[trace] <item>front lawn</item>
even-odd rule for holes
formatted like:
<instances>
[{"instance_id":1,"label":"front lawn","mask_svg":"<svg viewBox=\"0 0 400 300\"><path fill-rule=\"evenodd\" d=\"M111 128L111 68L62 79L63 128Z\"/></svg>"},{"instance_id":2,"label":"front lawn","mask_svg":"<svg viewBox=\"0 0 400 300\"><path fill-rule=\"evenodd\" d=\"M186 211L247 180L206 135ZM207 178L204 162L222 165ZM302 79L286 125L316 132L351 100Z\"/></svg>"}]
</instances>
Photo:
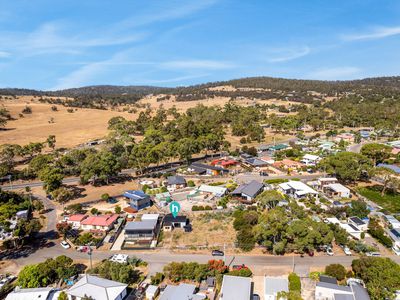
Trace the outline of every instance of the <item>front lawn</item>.
<instances>
[{"instance_id":1,"label":"front lawn","mask_svg":"<svg viewBox=\"0 0 400 300\"><path fill-rule=\"evenodd\" d=\"M375 186L363 187L359 187L357 188L357 192L363 196L379 205L384 209L387 210L392 213L399 213L400 211L400 194L398 193L393 193L388 191L383 197L381 194L382 186L376 185Z\"/></svg>"}]
</instances>

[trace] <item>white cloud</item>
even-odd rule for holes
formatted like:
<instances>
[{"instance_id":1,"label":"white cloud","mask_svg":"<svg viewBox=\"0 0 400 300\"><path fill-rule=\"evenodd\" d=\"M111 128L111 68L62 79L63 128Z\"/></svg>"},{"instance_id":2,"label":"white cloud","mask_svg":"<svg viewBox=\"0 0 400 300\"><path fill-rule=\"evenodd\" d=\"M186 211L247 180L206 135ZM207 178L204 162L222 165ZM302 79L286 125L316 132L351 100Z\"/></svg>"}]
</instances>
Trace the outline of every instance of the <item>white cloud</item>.
<instances>
[{"instance_id":1,"label":"white cloud","mask_svg":"<svg viewBox=\"0 0 400 300\"><path fill-rule=\"evenodd\" d=\"M171 61L160 63L160 67L162 68L171 69L207 69L212 70L227 69L235 67L235 65L230 62L225 61L207 60L198 60L194 59L196 60L179 60Z\"/></svg>"},{"instance_id":2,"label":"white cloud","mask_svg":"<svg viewBox=\"0 0 400 300\"><path fill-rule=\"evenodd\" d=\"M190 75L177 77L162 79L156 80L148 79L134 80L130 82L130 84L145 85L150 85L165 84L170 83L181 82L187 80L205 77L211 75L209 74L199 74L195 75Z\"/></svg>"},{"instance_id":3,"label":"white cloud","mask_svg":"<svg viewBox=\"0 0 400 300\"><path fill-rule=\"evenodd\" d=\"M303 46L305 47L295 48L283 48L271 49L267 50L268 56L270 56L267 60L272 63L284 62L296 59L307 55L311 53L311 49L307 46Z\"/></svg>"},{"instance_id":4,"label":"white cloud","mask_svg":"<svg viewBox=\"0 0 400 300\"><path fill-rule=\"evenodd\" d=\"M346 66L342 67L330 68L320 69L316 70L310 73L307 77L311 79L322 80L339 80L352 79L357 76L360 75L361 69L356 67Z\"/></svg>"},{"instance_id":5,"label":"white cloud","mask_svg":"<svg viewBox=\"0 0 400 300\"><path fill-rule=\"evenodd\" d=\"M399 35L400 33L400 26L395 26L393 27L377 27L368 32L355 34L343 35L342 38L343 40L348 41L365 40L369 40L380 39L392 36Z\"/></svg>"},{"instance_id":6,"label":"white cloud","mask_svg":"<svg viewBox=\"0 0 400 300\"><path fill-rule=\"evenodd\" d=\"M8 52L4 51L0 51L0 58L6 58L11 56L12 55Z\"/></svg>"}]
</instances>

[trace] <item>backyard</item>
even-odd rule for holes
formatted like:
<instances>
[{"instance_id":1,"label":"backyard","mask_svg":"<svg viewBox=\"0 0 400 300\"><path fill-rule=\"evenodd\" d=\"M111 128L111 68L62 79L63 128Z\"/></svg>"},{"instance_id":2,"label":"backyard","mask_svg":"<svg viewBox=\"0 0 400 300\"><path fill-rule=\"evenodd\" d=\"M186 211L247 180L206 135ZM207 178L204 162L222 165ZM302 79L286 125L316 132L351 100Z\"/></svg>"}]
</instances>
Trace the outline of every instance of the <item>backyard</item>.
<instances>
[{"instance_id":1,"label":"backyard","mask_svg":"<svg viewBox=\"0 0 400 300\"><path fill-rule=\"evenodd\" d=\"M392 213L396 213L400 212L400 194L394 192L388 191L385 195L381 196L382 186L377 185L373 185L375 186L358 187L357 192L368 199L374 202L380 206L384 209Z\"/></svg>"},{"instance_id":2,"label":"backyard","mask_svg":"<svg viewBox=\"0 0 400 300\"><path fill-rule=\"evenodd\" d=\"M227 247L232 245L236 238L236 233L233 227L233 218L226 213L220 213L194 213L189 215L193 230L189 233L187 233L182 230L176 229L171 232L163 232L163 246L166 247L189 248L195 250L201 247L202 248L205 246L212 249L213 247L222 249L225 242Z\"/></svg>"}]
</instances>

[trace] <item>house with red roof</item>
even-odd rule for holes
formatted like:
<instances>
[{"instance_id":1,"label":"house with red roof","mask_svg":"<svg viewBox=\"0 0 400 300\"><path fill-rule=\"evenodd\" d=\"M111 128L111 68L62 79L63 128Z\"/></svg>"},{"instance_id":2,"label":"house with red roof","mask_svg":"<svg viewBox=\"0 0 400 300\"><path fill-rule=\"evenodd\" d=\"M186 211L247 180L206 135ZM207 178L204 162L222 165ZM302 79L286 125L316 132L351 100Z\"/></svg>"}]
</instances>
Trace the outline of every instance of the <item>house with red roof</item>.
<instances>
[{"instance_id":1,"label":"house with red roof","mask_svg":"<svg viewBox=\"0 0 400 300\"><path fill-rule=\"evenodd\" d=\"M117 221L117 220L119 216L118 214L106 214L104 215L90 216L84 219L81 223L81 229L87 231L108 231L112 229Z\"/></svg>"},{"instance_id":2,"label":"house with red roof","mask_svg":"<svg viewBox=\"0 0 400 300\"><path fill-rule=\"evenodd\" d=\"M237 165L238 163L238 161L232 159L224 158L219 158L221 159L216 159L211 162L211 165L214 166L219 166L225 168Z\"/></svg>"},{"instance_id":3,"label":"house with red roof","mask_svg":"<svg viewBox=\"0 0 400 300\"><path fill-rule=\"evenodd\" d=\"M72 226L73 229L79 229L81 225L81 222L87 218L88 216L84 214L73 214L75 215L71 215L65 218L65 221Z\"/></svg>"}]
</instances>

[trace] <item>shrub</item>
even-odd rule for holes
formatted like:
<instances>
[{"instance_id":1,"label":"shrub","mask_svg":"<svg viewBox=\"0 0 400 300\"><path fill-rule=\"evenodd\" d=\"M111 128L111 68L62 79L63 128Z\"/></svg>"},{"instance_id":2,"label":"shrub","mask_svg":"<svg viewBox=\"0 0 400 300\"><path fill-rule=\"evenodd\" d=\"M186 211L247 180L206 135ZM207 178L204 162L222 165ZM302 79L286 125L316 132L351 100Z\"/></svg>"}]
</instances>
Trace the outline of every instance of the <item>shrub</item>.
<instances>
[{"instance_id":1,"label":"shrub","mask_svg":"<svg viewBox=\"0 0 400 300\"><path fill-rule=\"evenodd\" d=\"M289 283L289 291L301 291L301 284L300 277L295 273L290 273L288 277Z\"/></svg>"},{"instance_id":2,"label":"shrub","mask_svg":"<svg viewBox=\"0 0 400 300\"><path fill-rule=\"evenodd\" d=\"M195 184L193 180L188 180L187 185L189 187L195 187Z\"/></svg>"},{"instance_id":3,"label":"shrub","mask_svg":"<svg viewBox=\"0 0 400 300\"><path fill-rule=\"evenodd\" d=\"M158 285L163 281L165 277L163 273L157 272L155 275L151 276L151 284L154 285Z\"/></svg>"},{"instance_id":4,"label":"shrub","mask_svg":"<svg viewBox=\"0 0 400 300\"><path fill-rule=\"evenodd\" d=\"M23 114L31 114L32 112L32 111L31 107L27 106L25 106L25 107L22 111Z\"/></svg>"},{"instance_id":5,"label":"shrub","mask_svg":"<svg viewBox=\"0 0 400 300\"><path fill-rule=\"evenodd\" d=\"M248 268L243 268L239 270L235 270L228 272L228 274L227 275L243 277L251 277L252 275L252 271Z\"/></svg>"},{"instance_id":6,"label":"shrub","mask_svg":"<svg viewBox=\"0 0 400 300\"><path fill-rule=\"evenodd\" d=\"M333 277L334 277L339 281L343 280L345 278L346 274L346 270L344 266L340 264L331 264L327 266L326 265L325 271L326 275Z\"/></svg>"}]
</instances>

